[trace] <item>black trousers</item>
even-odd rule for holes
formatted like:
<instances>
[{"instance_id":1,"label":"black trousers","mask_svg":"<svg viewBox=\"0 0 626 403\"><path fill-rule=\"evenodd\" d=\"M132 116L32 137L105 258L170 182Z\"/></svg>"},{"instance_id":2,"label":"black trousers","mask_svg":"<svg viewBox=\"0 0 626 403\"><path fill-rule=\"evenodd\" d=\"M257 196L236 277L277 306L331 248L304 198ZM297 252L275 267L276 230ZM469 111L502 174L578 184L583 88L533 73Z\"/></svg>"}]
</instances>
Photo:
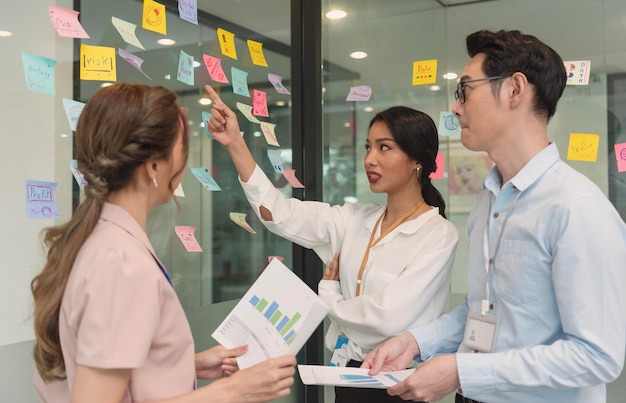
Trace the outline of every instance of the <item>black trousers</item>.
<instances>
[{"instance_id":1,"label":"black trousers","mask_svg":"<svg viewBox=\"0 0 626 403\"><path fill-rule=\"evenodd\" d=\"M335 386L335 403L393 403L406 402L406 401L397 396L390 396L385 389L363 388L341 387ZM354 360L350 360L347 365L349 367L360 367L362 363Z\"/></svg>"},{"instance_id":2,"label":"black trousers","mask_svg":"<svg viewBox=\"0 0 626 403\"><path fill-rule=\"evenodd\" d=\"M457 393L455 397L455 403L481 403L477 401L472 399L466 398L458 393Z\"/></svg>"}]
</instances>

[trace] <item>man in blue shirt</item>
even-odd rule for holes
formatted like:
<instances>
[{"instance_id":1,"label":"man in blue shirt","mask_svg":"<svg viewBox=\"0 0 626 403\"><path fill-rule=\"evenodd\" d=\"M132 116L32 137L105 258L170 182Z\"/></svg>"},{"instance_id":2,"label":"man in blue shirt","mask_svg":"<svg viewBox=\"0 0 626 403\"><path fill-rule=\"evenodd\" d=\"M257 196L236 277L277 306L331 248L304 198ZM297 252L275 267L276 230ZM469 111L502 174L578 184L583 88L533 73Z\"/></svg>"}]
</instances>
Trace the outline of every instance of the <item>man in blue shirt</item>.
<instances>
[{"instance_id":1,"label":"man in blue shirt","mask_svg":"<svg viewBox=\"0 0 626 403\"><path fill-rule=\"evenodd\" d=\"M452 109L462 126L461 142L470 150L487 152L496 165L485 181L485 189L478 195L467 224L469 243L468 293L465 303L427 325L413 329L380 345L366 357L363 366L374 372L403 369L415 358L424 361L411 376L387 391L406 399L433 401L457 390L456 402L606 402L606 383L616 380L623 368L626 343L626 226L612 205L595 184L561 160L556 146L547 140L547 126L566 85L566 73L562 59L555 51L534 37L515 31L480 31L466 37L470 58L455 92L456 101Z\"/></svg>"}]
</instances>

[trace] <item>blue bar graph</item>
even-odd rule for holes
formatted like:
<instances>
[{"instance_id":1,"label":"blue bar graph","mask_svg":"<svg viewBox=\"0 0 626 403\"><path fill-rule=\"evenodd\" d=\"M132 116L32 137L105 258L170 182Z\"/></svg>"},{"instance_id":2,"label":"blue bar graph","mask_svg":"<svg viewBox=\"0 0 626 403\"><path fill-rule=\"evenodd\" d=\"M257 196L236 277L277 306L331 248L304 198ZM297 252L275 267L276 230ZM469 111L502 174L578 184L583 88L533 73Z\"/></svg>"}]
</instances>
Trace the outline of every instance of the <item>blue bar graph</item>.
<instances>
[{"instance_id":1,"label":"blue bar graph","mask_svg":"<svg viewBox=\"0 0 626 403\"><path fill-rule=\"evenodd\" d=\"M276 329L287 343L291 345L297 334L297 332L293 328L300 319L302 315L298 312L295 312L291 317L283 314L279 308L280 308L279 304L275 301L269 301L264 298L261 298L256 295L253 295L248 302L259 311Z\"/></svg>"}]
</instances>

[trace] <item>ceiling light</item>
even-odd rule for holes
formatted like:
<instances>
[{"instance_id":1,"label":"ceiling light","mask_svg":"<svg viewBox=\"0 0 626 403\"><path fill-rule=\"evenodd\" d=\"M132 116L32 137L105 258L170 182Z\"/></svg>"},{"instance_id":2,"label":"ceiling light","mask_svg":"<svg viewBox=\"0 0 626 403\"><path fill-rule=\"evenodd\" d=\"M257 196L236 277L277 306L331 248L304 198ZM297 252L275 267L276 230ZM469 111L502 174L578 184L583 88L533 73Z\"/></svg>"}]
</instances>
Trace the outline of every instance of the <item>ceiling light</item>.
<instances>
[{"instance_id":1,"label":"ceiling light","mask_svg":"<svg viewBox=\"0 0 626 403\"><path fill-rule=\"evenodd\" d=\"M327 18L332 19L341 19L345 17L346 17L347 13L345 11L341 10L331 10L325 14Z\"/></svg>"},{"instance_id":2,"label":"ceiling light","mask_svg":"<svg viewBox=\"0 0 626 403\"><path fill-rule=\"evenodd\" d=\"M112 85L112 83L106 82L103 83L99 86L102 88L107 87Z\"/></svg>"},{"instance_id":3,"label":"ceiling light","mask_svg":"<svg viewBox=\"0 0 626 403\"><path fill-rule=\"evenodd\" d=\"M442 88L438 85L434 85L430 87L430 90L433 91L438 91Z\"/></svg>"},{"instance_id":4,"label":"ceiling light","mask_svg":"<svg viewBox=\"0 0 626 403\"><path fill-rule=\"evenodd\" d=\"M285 106L286 103L283 101L277 101L275 105L281 107L281 106Z\"/></svg>"},{"instance_id":5,"label":"ceiling light","mask_svg":"<svg viewBox=\"0 0 626 403\"><path fill-rule=\"evenodd\" d=\"M0 37L8 37L13 36L13 33L9 31L0 30Z\"/></svg>"},{"instance_id":6,"label":"ceiling light","mask_svg":"<svg viewBox=\"0 0 626 403\"><path fill-rule=\"evenodd\" d=\"M254 131L253 134L254 137L259 137L263 134L259 131Z\"/></svg>"},{"instance_id":7,"label":"ceiling light","mask_svg":"<svg viewBox=\"0 0 626 403\"><path fill-rule=\"evenodd\" d=\"M201 66L201 63L197 61L193 61L192 65L195 69L196 68Z\"/></svg>"},{"instance_id":8,"label":"ceiling light","mask_svg":"<svg viewBox=\"0 0 626 403\"><path fill-rule=\"evenodd\" d=\"M350 53L350 57L354 59L362 59L367 57L368 56L366 52L359 51L355 51L355 52Z\"/></svg>"},{"instance_id":9,"label":"ceiling light","mask_svg":"<svg viewBox=\"0 0 626 403\"><path fill-rule=\"evenodd\" d=\"M166 74L164 77L164 79L169 80L171 79L171 75L170 74Z\"/></svg>"},{"instance_id":10,"label":"ceiling light","mask_svg":"<svg viewBox=\"0 0 626 403\"><path fill-rule=\"evenodd\" d=\"M351 123L347 121L345 122L344 123L344 127L348 128L351 127Z\"/></svg>"},{"instance_id":11,"label":"ceiling light","mask_svg":"<svg viewBox=\"0 0 626 403\"><path fill-rule=\"evenodd\" d=\"M210 105L212 102L210 98L200 98L198 101L199 104L204 105Z\"/></svg>"},{"instance_id":12,"label":"ceiling light","mask_svg":"<svg viewBox=\"0 0 626 403\"><path fill-rule=\"evenodd\" d=\"M64 133L59 136L63 138L68 138L69 136L70 135Z\"/></svg>"},{"instance_id":13,"label":"ceiling light","mask_svg":"<svg viewBox=\"0 0 626 403\"><path fill-rule=\"evenodd\" d=\"M459 76L456 73L450 72L443 75L444 80L445 79L452 80L457 78Z\"/></svg>"},{"instance_id":14,"label":"ceiling light","mask_svg":"<svg viewBox=\"0 0 626 403\"><path fill-rule=\"evenodd\" d=\"M173 45L177 42L175 40L166 38L164 38L157 40L157 42L158 44L168 46Z\"/></svg>"},{"instance_id":15,"label":"ceiling light","mask_svg":"<svg viewBox=\"0 0 626 403\"><path fill-rule=\"evenodd\" d=\"M373 111L373 107L369 106L370 107L365 107L364 110L366 112L371 112Z\"/></svg>"}]
</instances>

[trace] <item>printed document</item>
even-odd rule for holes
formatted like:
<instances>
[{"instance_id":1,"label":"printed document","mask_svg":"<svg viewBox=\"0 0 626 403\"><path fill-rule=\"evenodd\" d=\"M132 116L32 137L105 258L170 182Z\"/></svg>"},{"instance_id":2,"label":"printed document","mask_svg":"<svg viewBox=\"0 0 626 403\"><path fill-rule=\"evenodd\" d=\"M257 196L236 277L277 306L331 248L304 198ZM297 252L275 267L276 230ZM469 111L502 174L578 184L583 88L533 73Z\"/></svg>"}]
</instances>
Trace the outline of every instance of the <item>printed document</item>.
<instances>
[{"instance_id":1,"label":"printed document","mask_svg":"<svg viewBox=\"0 0 626 403\"><path fill-rule=\"evenodd\" d=\"M380 372L375 375L368 375L368 369L345 367L307 365L298 365L298 372L303 383L309 385L332 385L344 387L373 388L382 389L386 389L402 381L415 371L415 368L398 371L388 372Z\"/></svg>"}]
</instances>

